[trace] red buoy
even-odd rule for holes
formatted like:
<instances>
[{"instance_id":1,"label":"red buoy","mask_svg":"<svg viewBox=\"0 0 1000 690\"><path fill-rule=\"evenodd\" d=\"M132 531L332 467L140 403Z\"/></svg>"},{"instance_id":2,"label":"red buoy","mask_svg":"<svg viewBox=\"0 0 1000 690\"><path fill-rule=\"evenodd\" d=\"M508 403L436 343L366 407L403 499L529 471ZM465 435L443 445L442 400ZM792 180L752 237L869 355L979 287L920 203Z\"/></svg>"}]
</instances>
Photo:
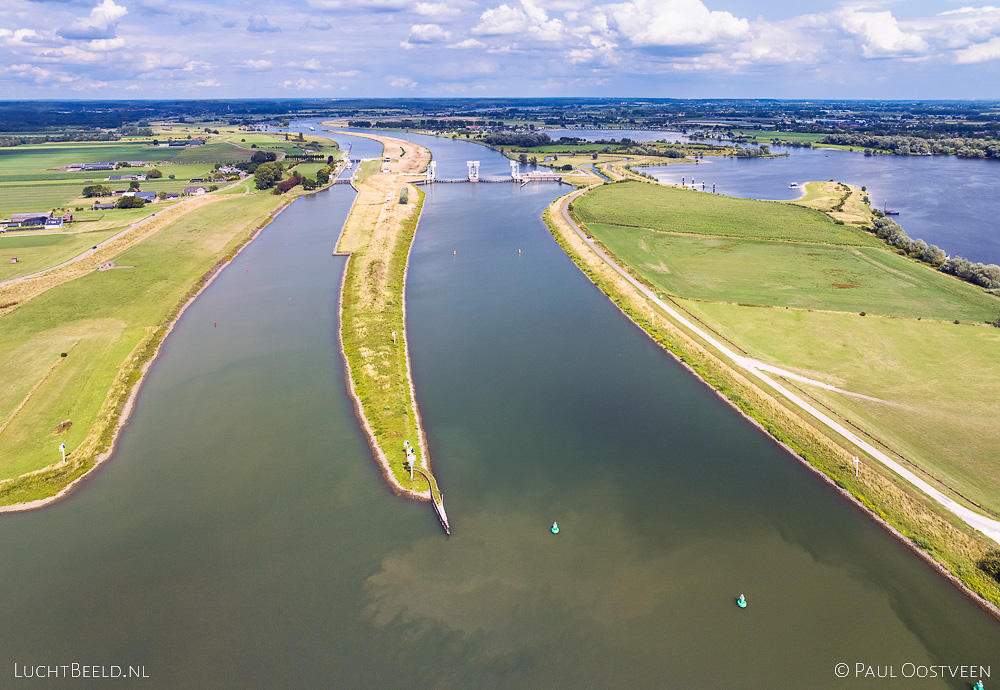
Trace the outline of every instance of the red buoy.
<instances>
[{"instance_id":1,"label":"red buoy","mask_svg":"<svg viewBox=\"0 0 1000 690\"><path fill-rule=\"evenodd\" d=\"M217 322L213 322L213 327L217 327Z\"/></svg>"}]
</instances>

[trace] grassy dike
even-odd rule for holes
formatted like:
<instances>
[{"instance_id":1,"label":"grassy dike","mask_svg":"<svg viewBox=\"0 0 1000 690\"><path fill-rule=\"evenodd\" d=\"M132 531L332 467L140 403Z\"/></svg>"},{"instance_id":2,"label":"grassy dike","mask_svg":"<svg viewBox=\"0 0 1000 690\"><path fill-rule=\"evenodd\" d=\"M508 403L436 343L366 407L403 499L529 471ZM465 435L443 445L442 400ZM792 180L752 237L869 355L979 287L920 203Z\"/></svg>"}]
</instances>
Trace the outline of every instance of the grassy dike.
<instances>
[{"instance_id":1,"label":"grassy dike","mask_svg":"<svg viewBox=\"0 0 1000 690\"><path fill-rule=\"evenodd\" d=\"M349 255L341 292L341 344L347 366L350 391L373 454L391 487L398 493L425 500L440 496L430 468L427 445L417 408L410 370L405 327L405 286L409 254L424 200L424 192L408 182L406 176L390 173L377 173L358 185L358 194L338 243L337 252ZM412 481L405 465L404 440L414 447L417 468L425 470L433 486L417 472ZM408 202L399 203L404 189ZM382 141L388 151L393 143Z\"/></svg>"},{"instance_id":2,"label":"grassy dike","mask_svg":"<svg viewBox=\"0 0 1000 690\"><path fill-rule=\"evenodd\" d=\"M976 563L993 544L877 463L866 464L864 473L856 479L851 458L857 451L849 444L837 442L795 411L781 396L764 390L713 353L701 340L678 327L663 313L658 311L654 322L650 321L650 304L635 288L609 267L582 240L562 217L562 210L570 195L558 199L543 214L544 221L557 241L584 273L635 323L707 384L794 455L836 486L842 494L863 508L947 576L979 597L984 606L1000 617L1000 586L977 567ZM684 305L668 298L682 313Z\"/></svg>"},{"instance_id":3,"label":"grassy dike","mask_svg":"<svg viewBox=\"0 0 1000 690\"><path fill-rule=\"evenodd\" d=\"M32 292L0 318L0 367L12 373L0 389L0 504L14 510L37 507L60 497L111 454L118 431L127 420L140 383L161 344L185 308L293 196L257 195L219 198L162 223L151 224L140 237L123 243L113 258L120 269L97 271L95 261ZM52 463L63 441L69 452L65 462Z\"/></svg>"}]
</instances>

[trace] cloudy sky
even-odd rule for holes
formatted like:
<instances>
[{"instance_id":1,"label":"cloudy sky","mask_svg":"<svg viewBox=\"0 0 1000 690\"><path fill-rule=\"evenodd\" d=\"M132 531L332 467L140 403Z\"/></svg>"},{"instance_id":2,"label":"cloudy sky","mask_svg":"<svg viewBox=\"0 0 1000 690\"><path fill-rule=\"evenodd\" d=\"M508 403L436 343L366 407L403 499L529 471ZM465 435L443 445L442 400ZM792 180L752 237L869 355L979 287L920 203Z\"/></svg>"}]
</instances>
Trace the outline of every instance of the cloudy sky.
<instances>
[{"instance_id":1,"label":"cloudy sky","mask_svg":"<svg viewBox=\"0 0 1000 690\"><path fill-rule=\"evenodd\" d=\"M962 0L891 0L868 2L807 2L787 0L365 0L271 0L267 2L170 0L0 0L0 98L159 98L441 96L608 96L818 98L1000 98L1000 7Z\"/></svg>"}]
</instances>

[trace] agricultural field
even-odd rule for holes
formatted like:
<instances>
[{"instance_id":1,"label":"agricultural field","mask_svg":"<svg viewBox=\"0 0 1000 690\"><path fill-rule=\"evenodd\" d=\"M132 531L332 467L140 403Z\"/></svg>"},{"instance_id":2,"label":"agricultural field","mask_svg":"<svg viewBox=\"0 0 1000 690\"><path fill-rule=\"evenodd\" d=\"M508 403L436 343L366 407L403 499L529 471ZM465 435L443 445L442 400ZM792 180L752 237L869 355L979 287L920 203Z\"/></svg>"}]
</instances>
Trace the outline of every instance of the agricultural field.
<instances>
[{"instance_id":1,"label":"agricultural field","mask_svg":"<svg viewBox=\"0 0 1000 690\"><path fill-rule=\"evenodd\" d=\"M972 286L880 248L774 242L713 236L703 237L645 229L591 223L586 226L591 234L661 291L683 297L727 303L874 314L878 315L982 323L995 318L1000 306L1000 300Z\"/></svg>"},{"instance_id":2,"label":"agricultural field","mask_svg":"<svg viewBox=\"0 0 1000 690\"><path fill-rule=\"evenodd\" d=\"M0 387L0 478L8 479L49 465L58 459L54 448L63 441L72 453L85 444L92 449L98 444L95 435L107 434L108 418L102 408L125 360L157 332L178 301L178 295L191 289L199 278L266 218L283 200L270 194L220 200L188 213L115 257L117 269L91 272L51 288L0 318L0 368L6 373ZM9 489L3 501L28 500L50 493L50 486L28 483Z\"/></svg>"},{"instance_id":3,"label":"agricultural field","mask_svg":"<svg viewBox=\"0 0 1000 690\"><path fill-rule=\"evenodd\" d=\"M227 164L249 161L254 152L224 141L211 142L198 146L185 146L176 155L172 157L171 162L182 164L201 164L211 166L216 163Z\"/></svg>"},{"instance_id":4,"label":"agricultural field","mask_svg":"<svg viewBox=\"0 0 1000 690\"><path fill-rule=\"evenodd\" d=\"M822 212L778 202L766 202L728 197L646 183L630 182L599 187L578 200L572 208L578 218L585 223L642 227L657 230L691 234L860 246L877 246L881 244L876 238L856 228L837 224Z\"/></svg>"},{"instance_id":5,"label":"agricultural field","mask_svg":"<svg viewBox=\"0 0 1000 690\"><path fill-rule=\"evenodd\" d=\"M681 306L741 346L751 356L838 387L886 401L882 403L805 386L798 387L847 418L932 475L1000 515L1000 468L995 451L1000 445L1000 425L995 423L1000 407L996 391L1000 389L1000 329L954 323L881 318L790 310L763 309L683 300Z\"/></svg>"},{"instance_id":6,"label":"agricultural field","mask_svg":"<svg viewBox=\"0 0 1000 690\"><path fill-rule=\"evenodd\" d=\"M825 214L790 204L735 199L648 184L622 184L600 186L576 201L574 210L589 232L634 273L666 295L703 324L751 357L872 400L789 380L798 393L815 400L945 486L1000 515L1000 473L995 450L1000 444L1000 397L1000 330L987 326L1000 312L1000 298L892 252L858 227L834 224ZM841 189L812 187L806 201L820 207L832 203Z\"/></svg>"},{"instance_id":7,"label":"agricultural field","mask_svg":"<svg viewBox=\"0 0 1000 690\"><path fill-rule=\"evenodd\" d=\"M0 235L0 282L37 272L71 259L91 247L100 243L124 229L127 225L119 225L114 228L72 233L60 233L20 235L11 232ZM10 263L11 257L17 257L18 263Z\"/></svg>"},{"instance_id":8,"label":"agricultural field","mask_svg":"<svg viewBox=\"0 0 1000 690\"><path fill-rule=\"evenodd\" d=\"M212 171L214 161L202 162L180 159L183 152L188 158L202 156L188 153L188 149L169 149L141 143L87 143L29 145L0 149L0 218L7 218L11 213L63 209L78 213L77 208L89 209L94 200L80 198L83 187L89 184L102 184L114 190L129 188L129 181L107 181L108 176L143 173L156 166L163 174L162 178L140 182L140 188L145 191L181 192L193 177L204 177ZM143 160L151 165L108 171L68 172L58 169L72 163L86 163L123 160ZM249 155L234 147L230 148L240 152L240 160L249 160ZM205 149L214 144L190 149Z\"/></svg>"}]
</instances>

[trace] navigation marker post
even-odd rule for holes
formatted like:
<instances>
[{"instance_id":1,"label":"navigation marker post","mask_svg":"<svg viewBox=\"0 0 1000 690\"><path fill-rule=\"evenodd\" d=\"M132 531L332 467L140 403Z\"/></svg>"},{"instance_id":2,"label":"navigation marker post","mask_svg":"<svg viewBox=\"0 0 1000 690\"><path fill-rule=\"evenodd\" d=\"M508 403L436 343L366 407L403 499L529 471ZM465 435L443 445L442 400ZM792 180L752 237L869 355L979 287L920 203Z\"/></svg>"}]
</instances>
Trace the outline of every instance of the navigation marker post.
<instances>
[{"instance_id":1,"label":"navigation marker post","mask_svg":"<svg viewBox=\"0 0 1000 690\"><path fill-rule=\"evenodd\" d=\"M860 463L858 456L854 456L853 458L856 474L855 472L856 479L859 475L859 461Z\"/></svg>"},{"instance_id":2,"label":"navigation marker post","mask_svg":"<svg viewBox=\"0 0 1000 690\"><path fill-rule=\"evenodd\" d=\"M394 329L392 332L393 343L395 346L396 342L396 332Z\"/></svg>"},{"instance_id":3,"label":"navigation marker post","mask_svg":"<svg viewBox=\"0 0 1000 690\"><path fill-rule=\"evenodd\" d=\"M60 450L62 455L62 462L65 462L66 452L66 447L65 443L61 443L59 447Z\"/></svg>"}]
</instances>

